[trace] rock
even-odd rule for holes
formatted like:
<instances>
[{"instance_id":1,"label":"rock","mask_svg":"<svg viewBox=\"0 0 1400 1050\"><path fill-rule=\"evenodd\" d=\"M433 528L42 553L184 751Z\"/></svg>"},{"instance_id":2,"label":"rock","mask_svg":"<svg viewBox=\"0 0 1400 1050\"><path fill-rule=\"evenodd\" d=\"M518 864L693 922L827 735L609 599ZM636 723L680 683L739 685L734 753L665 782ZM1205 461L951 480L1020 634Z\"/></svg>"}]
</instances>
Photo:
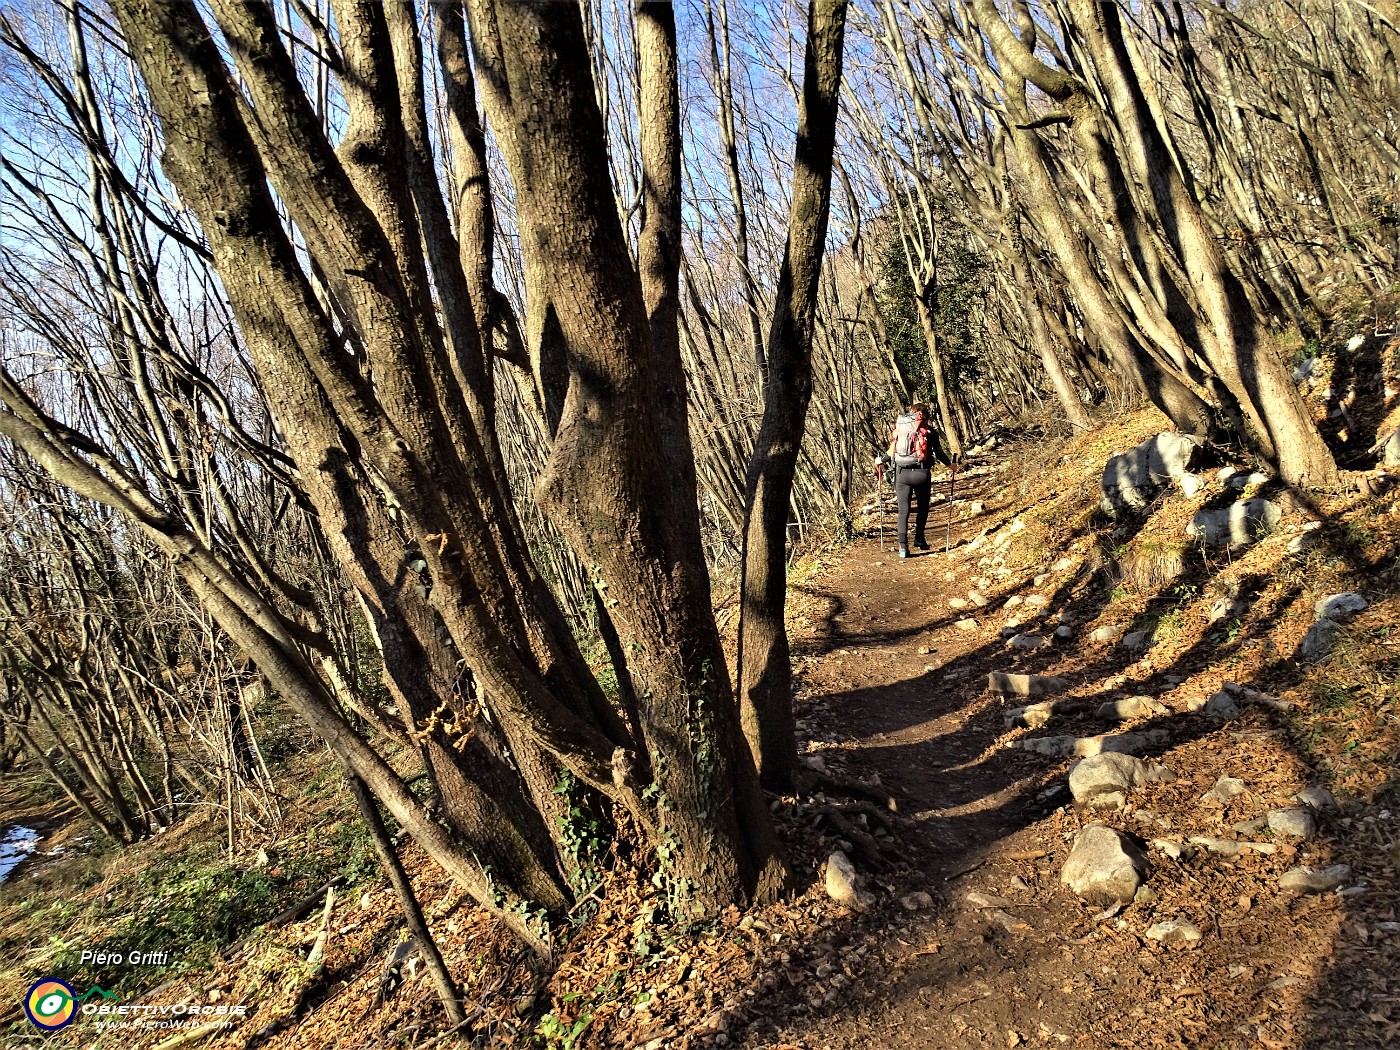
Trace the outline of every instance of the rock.
<instances>
[{"instance_id":1,"label":"rock","mask_svg":"<svg viewBox=\"0 0 1400 1050\"><path fill-rule=\"evenodd\" d=\"M1058 694L1069 688L1070 682L1066 679L1049 676L1018 674L995 671L988 674L988 690L997 694L1027 697Z\"/></svg>"},{"instance_id":2,"label":"rock","mask_svg":"<svg viewBox=\"0 0 1400 1050\"><path fill-rule=\"evenodd\" d=\"M1022 531L1026 528L1026 526L1023 520L1018 518L1010 522L1009 531L1013 535Z\"/></svg>"},{"instance_id":3,"label":"rock","mask_svg":"<svg viewBox=\"0 0 1400 1050\"><path fill-rule=\"evenodd\" d=\"M1230 826L1232 830L1243 836L1250 837L1262 834L1269 826L1269 817L1265 816L1237 822Z\"/></svg>"},{"instance_id":4,"label":"rock","mask_svg":"<svg viewBox=\"0 0 1400 1050\"><path fill-rule=\"evenodd\" d=\"M1105 625L1097 628L1090 633L1089 638L1092 641L1102 643L1111 643L1118 639L1123 633L1123 627L1116 625Z\"/></svg>"},{"instance_id":5,"label":"rock","mask_svg":"<svg viewBox=\"0 0 1400 1050\"><path fill-rule=\"evenodd\" d=\"M969 601L961 597L953 597L948 600L949 607L954 610L963 610L969 607Z\"/></svg>"},{"instance_id":6,"label":"rock","mask_svg":"<svg viewBox=\"0 0 1400 1050\"><path fill-rule=\"evenodd\" d=\"M1314 785L1305 788L1293 796L1294 801L1316 810L1334 810L1338 808L1335 800L1330 791L1325 787Z\"/></svg>"},{"instance_id":7,"label":"rock","mask_svg":"<svg viewBox=\"0 0 1400 1050\"><path fill-rule=\"evenodd\" d=\"M1134 898L1134 903L1147 905L1155 903L1158 899L1158 895L1150 885L1144 884L1136 891Z\"/></svg>"},{"instance_id":8,"label":"rock","mask_svg":"<svg viewBox=\"0 0 1400 1050\"><path fill-rule=\"evenodd\" d=\"M1031 634L1018 634L1009 639L1010 648L1020 651L1033 651L1041 647L1045 640L1042 636Z\"/></svg>"},{"instance_id":9,"label":"rock","mask_svg":"<svg viewBox=\"0 0 1400 1050\"><path fill-rule=\"evenodd\" d=\"M1101 824L1088 824L1076 835L1073 847L1062 871L1061 881L1084 900L1105 905L1131 901L1144 879L1147 863L1139 848L1126 836Z\"/></svg>"},{"instance_id":10,"label":"rock","mask_svg":"<svg viewBox=\"0 0 1400 1050\"><path fill-rule=\"evenodd\" d=\"M1366 599L1356 592L1344 592L1321 599L1314 604L1315 620L1329 619L1340 624L1348 623L1359 613L1365 610L1368 606Z\"/></svg>"},{"instance_id":11,"label":"rock","mask_svg":"<svg viewBox=\"0 0 1400 1050\"><path fill-rule=\"evenodd\" d=\"M1118 721L1170 713L1168 708L1150 696L1138 695L1119 700L1107 702L1099 706L1095 713L1098 719Z\"/></svg>"},{"instance_id":12,"label":"rock","mask_svg":"<svg viewBox=\"0 0 1400 1050\"><path fill-rule=\"evenodd\" d=\"M1189 435L1170 432L1165 432L1148 439L1130 451L1110 458L1105 466L1101 480L1102 508L1106 513L1116 516L1127 510L1139 509L1148 505L1164 485L1188 472L1201 447L1201 441Z\"/></svg>"},{"instance_id":13,"label":"rock","mask_svg":"<svg viewBox=\"0 0 1400 1050\"><path fill-rule=\"evenodd\" d=\"M1312 838L1316 833L1316 821L1307 808L1291 807L1270 811L1267 815L1267 825L1271 833L1280 836L1306 841Z\"/></svg>"},{"instance_id":14,"label":"rock","mask_svg":"<svg viewBox=\"0 0 1400 1050\"><path fill-rule=\"evenodd\" d=\"M1068 625L1062 624L1055 629L1054 636L1057 640L1065 641L1073 638L1073 629Z\"/></svg>"},{"instance_id":15,"label":"rock","mask_svg":"<svg viewBox=\"0 0 1400 1050\"><path fill-rule=\"evenodd\" d=\"M1179 860L1190 855L1189 847L1172 840L1162 839L1154 839L1152 845L1173 860Z\"/></svg>"},{"instance_id":16,"label":"rock","mask_svg":"<svg viewBox=\"0 0 1400 1050\"><path fill-rule=\"evenodd\" d=\"M1239 472L1230 477L1227 484L1232 488L1240 490L1265 484L1270 480L1269 476L1260 472L1252 472L1247 474Z\"/></svg>"},{"instance_id":17,"label":"rock","mask_svg":"<svg viewBox=\"0 0 1400 1050\"><path fill-rule=\"evenodd\" d=\"M1309 531L1294 537L1287 544L1287 553L1295 555L1304 553L1318 544L1321 538L1320 534L1315 531Z\"/></svg>"},{"instance_id":18,"label":"rock","mask_svg":"<svg viewBox=\"0 0 1400 1050\"><path fill-rule=\"evenodd\" d=\"M819 755L808 755L803 758L802 762L805 767L823 775L828 775L828 768L823 758Z\"/></svg>"},{"instance_id":19,"label":"rock","mask_svg":"<svg viewBox=\"0 0 1400 1050\"><path fill-rule=\"evenodd\" d=\"M971 632L976 630L979 626L977 621L972 618L964 618L955 622L955 627L959 630L965 632Z\"/></svg>"},{"instance_id":20,"label":"rock","mask_svg":"<svg viewBox=\"0 0 1400 1050\"><path fill-rule=\"evenodd\" d=\"M1152 730L1144 733L1129 733L1109 734L1080 738L1075 743L1074 754L1083 757L1090 757L1103 753L1135 754L1167 742L1168 736L1165 730Z\"/></svg>"},{"instance_id":21,"label":"rock","mask_svg":"<svg viewBox=\"0 0 1400 1050\"><path fill-rule=\"evenodd\" d=\"M1003 713L1004 724L1010 728L1014 727L1034 729L1040 728L1049 722L1056 712L1056 701L1045 701L1035 704L1011 709Z\"/></svg>"},{"instance_id":22,"label":"rock","mask_svg":"<svg viewBox=\"0 0 1400 1050\"><path fill-rule=\"evenodd\" d=\"M1193 498L1201 492L1206 486L1206 480L1198 474L1185 473L1176 480L1186 498Z\"/></svg>"},{"instance_id":23,"label":"rock","mask_svg":"<svg viewBox=\"0 0 1400 1050\"><path fill-rule=\"evenodd\" d=\"M900 901L902 907L906 910L912 912L931 908L935 902L929 893L922 891L916 891L902 897Z\"/></svg>"},{"instance_id":24,"label":"rock","mask_svg":"<svg viewBox=\"0 0 1400 1050\"><path fill-rule=\"evenodd\" d=\"M1074 754L1077 741L1075 737L1067 735L1059 735L1050 737L1032 738L1025 738L1015 741L1011 746L1016 749L1032 752L1055 758L1062 758L1069 757Z\"/></svg>"},{"instance_id":25,"label":"rock","mask_svg":"<svg viewBox=\"0 0 1400 1050\"><path fill-rule=\"evenodd\" d=\"M1008 609L1013 608L1022 604L1025 599L1019 595L1012 595L1004 603L1003 608Z\"/></svg>"},{"instance_id":26,"label":"rock","mask_svg":"<svg viewBox=\"0 0 1400 1050\"><path fill-rule=\"evenodd\" d=\"M1282 509L1277 505L1260 497L1239 501L1225 508L1199 510L1193 517L1186 530L1187 534L1196 538L1206 546L1219 547L1231 547L1252 543L1273 530L1282 517Z\"/></svg>"},{"instance_id":27,"label":"rock","mask_svg":"<svg viewBox=\"0 0 1400 1050\"><path fill-rule=\"evenodd\" d=\"M1062 557L1055 562L1051 567L1051 572L1062 572L1074 568L1076 564L1075 560L1069 557Z\"/></svg>"},{"instance_id":28,"label":"rock","mask_svg":"<svg viewBox=\"0 0 1400 1050\"><path fill-rule=\"evenodd\" d=\"M1145 933L1146 938L1170 945L1184 945L1197 943L1203 938L1199 928L1190 922L1182 920L1169 920L1157 923L1147 929Z\"/></svg>"},{"instance_id":29,"label":"rock","mask_svg":"<svg viewBox=\"0 0 1400 1050\"><path fill-rule=\"evenodd\" d=\"M1304 866L1295 867L1283 873L1279 878L1279 886L1281 890L1305 894L1322 893L1337 889L1352 877L1352 870L1348 865L1340 864L1317 870Z\"/></svg>"},{"instance_id":30,"label":"rock","mask_svg":"<svg viewBox=\"0 0 1400 1050\"><path fill-rule=\"evenodd\" d=\"M1296 383L1301 383L1312 376L1317 364L1318 359L1314 357L1310 357L1304 359L1293 371L1293 381Z\"/></svg>"},{"instance_id":31,"label":"rock","mask_svg":"<svg viewBox=\"0 0 1400 1050\"><path fill-rule=\"evenodd\" d=\"M1111 792L1127 792L1147 782L1170 780L1174 776L1165 766L1149 764L1133 756L1119 752L1108 750L1086 758L1076 764L1070 772L1069 785L1075 801L1082 804L1101 794Z\"/></svg>"},{"instance_id":32,"label":"rock","mask_svg":"<svg viewBox=\"0 0 1400 1050\"><path fill-rule=\"evenodd\" d=\"M1049 598L1043 595L1037 594L1033 594L1025 598L1025 604L1028 609L1041 609L1046 608L1049 604Z\"/></svg>"},{"instance_id":33,"label":"rock","mask_svg":"<svg viewBox=\"0 0 1400 1050\"><path fill-rule=\"evenodd\" d=\"M1228 776L1221 776L1212 788L1202 796L1202 801L1211 801L1224 804L1248 791L1248 786L1244 781Z\"/></svg>"},{"instance_id":34,"label":"rock","mask_svg":"<svg viewBox=\"0 0 1400 1050\"><path fill-rule=\"evenodd\" d=\"M1209 623L1214 624L1223 620L1234 619L1242 619L1249 611L1249 604L1237 598L1222 597L1213 604L1209 614Z\"/></svg>"},{"instance_id":35,"label":"rock","mask_svg":"<svg viewBox=\"0 0 1400 1050\"><path fill-rule=\"evenodd\" d=\"M1400 430L1395 430L1380 449L1383 465L1388 467L1395 466L1400 466Z\"/></svg>"},{"instance_id":36,"label":"rock","mask_svg":"<svg viewBox=\"0 0 1400 1050\"><path fill-rule=\"evenodd\" d=\"M975 908L982 909L1000 908L1013 905L1011 901L976 890L967 893L965 898L968 904Z\"/></svg>"},{"instance_id":37,"label":"rock","mask_svg":"<svg viewBox=\"0 0 1400 1050\"><path fill-rule=\"evenodd\" d=\"M1223 483L1228 482L1229 479L1239 472L1237 467L1231 466L1224 466L1218 470L1216 475L1217 479Z\"/></svg>"},{"instance_id":38,"label":"rock","mask_svg":"<svg viewBox=\"0 0 1400 1050\"><path fill-rule=\"evenodd\" d=\"M984 514L986 510L986 506L984 502L980 501L974 501L968 505L968 512L974 516Z\"/></svg>"},{"instance_id":39,"label":"rock","mask_svg":"<svg viewBox=\"0 0 1400 1050\"><path fill-rule=\"evenodd\" d=\"M1131 650L1139 649L1147 647L1151 642L1150 632L1144 631L1135 631L1123 636L1119 644L1123 648Z\"/></svg>"},{"instance_id":40,"label":"rock","mask_svg":"<svg viewBox=\"0 0 1400 1050\"><path fill-rule=\"evenodd\" d=\"M1021 633L1020 629L1022 625L1020 620L1016 620L1007 624L1001 629L1000 633L1001 639L1010 639Z\"/></svg>"},{"instance_id":41,"label":"rock","mask_svg":"<svg viewBox=\"0 0 1400 1050\"><path fill-rule=\"evenodd\" d=\"M1239 708L1235 701L1228 692L1221 690L1214 694L1205 704L1201 710L1205 715L1227 721L1239 717Z\"/></svg>"},{"instance_id":42,"label":"rock","mask_svg":"<svg viewBox=\"0 0 1400 1050\"><path fill-rule=\"evenodd\" d=\"M1300 661L1309 663L1322 661L1331 655L1337 645L1345 636L1346 632L1341 625L1330 619L1325 618L1317 621L1309 629L1300 643L1295 658Z\"/></svg>"},{"instance_id":43,"label":"rock","mask_svg":"<svg viewBox=\"0 0 1400 1050\"><path fill-rule=\"evenodd\" d=\"M1036 574L1032 579L1032 586L1037 587L1043 586L1050 579L1050 574L1046 573Z\"/></svg>"},{"instance_id":44,"label":"rock","mask_svg":"<svg viewBox=\"0 0 1400 1050\"><path fill-rule=\"evenodd\" d=\"M839 903L859 911L864 911L868 906L869 898L859 890L855 868L849 858L843 852L836 850L828 858L825 884L828 895Z\"/></svg>"},{"instance_id":45,"label":"rock","mask_svg":"<svg viewBox=\"0 0 1400 1050\"><path fill-rule=\"evenodd\" d=\"M980 608L986 607L990 601L978 590L974 589L968 593L968 600L974 605Z\"/></svg>"}]
</instances>

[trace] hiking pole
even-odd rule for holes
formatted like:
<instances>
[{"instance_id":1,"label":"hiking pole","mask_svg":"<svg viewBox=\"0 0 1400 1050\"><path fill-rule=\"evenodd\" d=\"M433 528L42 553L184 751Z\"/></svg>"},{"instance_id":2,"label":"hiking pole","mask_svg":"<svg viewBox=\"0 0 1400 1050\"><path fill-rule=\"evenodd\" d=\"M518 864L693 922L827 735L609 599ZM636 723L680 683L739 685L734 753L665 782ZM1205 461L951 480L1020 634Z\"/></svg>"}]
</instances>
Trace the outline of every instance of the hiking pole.
<instances>
[{"instance_id":1,"label":"hiking pole","mask_svg":"<svg viewBox=\"0 0 1400 1050\"><path fill-rule=\"evenodd\" d=\"M884 530L883 476L884 472L884 464L882 459L877 457L875 470L877 475L877 490L876 494L878 510L879 524L880 548L883 554L885 549Z\"/></svg>"},{"instance_id":2,"label":"hiking pole","mask_svg":"<svg viewBox=\"0 0 1400 1050\"><path fill-rule=\"evenodd\" d=\"M951 525L953 514L954 488L957 468L954 462L950 467L950 486L948 502L948 514L945 535L945 557L949 555L951 543Z\"/></svg>"}]
</instances>

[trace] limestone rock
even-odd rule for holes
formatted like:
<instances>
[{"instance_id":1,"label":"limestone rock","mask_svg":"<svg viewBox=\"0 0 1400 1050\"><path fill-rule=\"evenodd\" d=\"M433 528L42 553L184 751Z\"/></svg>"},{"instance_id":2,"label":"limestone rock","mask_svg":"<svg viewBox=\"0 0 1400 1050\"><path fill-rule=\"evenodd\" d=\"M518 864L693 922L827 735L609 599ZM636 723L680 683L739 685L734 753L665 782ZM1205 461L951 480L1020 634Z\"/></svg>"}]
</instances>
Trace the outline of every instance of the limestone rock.
<instances>
[{"instance_id":1,"label":"limestone rock","mask_svg":"<svg viewBox=\"0 0 1400 1050\"><path fill-rule=\"evenodd\" d=\"M954 610L963 610L969 607L969 603L967 599L960 597L955 597L948 599L948 606Z\"/></svg>"},{"instance_id":2,"label":"limestone rock","mask_svg":"<svg viewBox=\"0 0 1400 1050\"><path fill-rule=\"evenodd\" d=\"M932 908L934 901L929 893L922 891L916 891L902 897L900 901L902 907L906 910L912 912Z\"/></svg>"},{"instance_id":3,"label":"limestone rock","mask_svg":"<svg viewBox=\"0 0 1400 1050\"><path fill-rule=\"evenodd\" d=\"M1074 568L1076 563L1071 557L1062 557L1055 562L1051 567L1052 572L1062 572Z\"/></svg>"},{"instance_id":4,"label":"limestone rock","mask_svg":"<svg viewBox=\"0 0 1400 1050\"><path fill-rule=\"evenodd\" d=\"M1074 754L1083 757L1090 757L1104 753L1115 753L1132 755L1166 743L1169 737L1165 730L1151 730L1143 733L1127 733L1109 734L1080 738L1075 741Z\"/></svg>"},{"instance_id":5,"label":"limestone rock","mask_svg":"<svg viewBox=\"0 0 1400 1050\"><path fill-rule=\"evenodd\" d=\"M1111 643L1118 639L1123 633L1123 627L1116 625L1105 625L1097 628L1090 633L1089 638L1092 641L1102 643Z\"/></svg>"},{"instance_id":6,"label":"limestone rock","mask_svg":"<svg viewBox=\"0 0 1400 1050\"><path fill-rule=\"evenodd\" d=\"M1202 932L1196 925L1184 920L1167 920L1153 925L1145 931L1145 937L1169 945L1185 945L1197 943L1202 939Z\"/></svg>"},{"instance_id":7,"label":"limestone rock","mask_svg":"<svg viewBox=\"0 0 1400 1050\"><path fill-rule=\"evenodd\" d=\"M839 903L862 912L868 907L869 898L859 890L856 872L852 863L845 853L838 850L830 854L827 865L825 884L828 895Z\"/></svg>"},{"instance_id":8,"label":"limestone rock","mask_svg":"<svg viewBox=\"0 0 1400 1050\"><path fill-rule=\"evenodd\" d=\"M978 627L978 622L973 618L963 618L955 622L955 627L959 630L965 632L970 632L975 631Z\"/></svg>"},{"instance_id":9,"label":"limestone rock","mask_svg":"<svg viewBox=\"0 0 1400 1050\"><path fill-rule=\"evenodd\" d=\"M1149 781L1160 781L1172 779L1173 775L1165 766L1151 765L1136 757L1116 751L1102 751L1098 754L1085 758L1074 766L1069 775L1069 786L1075 801L1082 804L1101 794L1112 792L1127 792Z\"/></svg>"},{"instance_id":10,"label":"limestone rock","mask_svg":"<svg viewBox=\"0 0 1400 1050\"><path fill-rule=\"evenodd\" d=\"M1064 758L1073 755L1077 741L1075 737L1067 735L1057 735L1048 737L1032 738L1024 738L1013 742L1012 747L1022 750L1040 754L1054 758Z\"/></svg>"},{"instance_id":11,"label":"limestone rock","mask_svg":"<svg viewBox=\"0 0 1400 1050\"><path fill-rule=\"evenodd\" d=\"M1056 712L1056 701L1044 701L1039 703L1011 709L1003 713L1004 724L1008 727L1014 727L1034 729L1040 728L1049 722Z\"/></svg>"},{"instance_id":12,"label":"limestone rock","mask_svg":"<svg viewBox=\"0 0 1400 1050\"><path fill-rule=\"evenodd\" d=\"M1324 618L1315 622L1310 628L1299 645L1296 656L1299 661L1311 663L1321 661L1329 657L1346 633L1342 626L1331 619Z\"/></svg>"},{"instance_id":13,"label":"limestone rock","mask_svg":"<svg viewBox=\"0 0 1400 1050\"><path fill-rule=\"evenodd\" d=\"M1248 791L1248 785L1242 780L1227 776L1222 776L1216 782L1212 789L1202 796L1202 801L1211 801L1224 804Z\"/></svg>"},{"instance_id":14,"label":"limestone rock","mask_svg":"<svg viewBox=\"0 0 1400 1050\"><path fill-rule=\"evenodd\" d=\"M1199 494L1206 486L1206 480L1197 474L1186 473L1181 475L1177 480L1183 494L1188 498L1192 498Z\"/></svg>"},{"instance_id":15,"label":"limestone rock","mask_svg":"<svg viewBox=\"0 0 1400 1050\"><path fill-rule=\"evenodd\" d=\"M1267 826L1272 833L1279 836L1306 841L1312 838L1316 832L1316 820L1306 808L1298 807L1290 807L1271 811L1267 815Z\"/></svg>"},{"instance_id":16,"label":"limestone rock","mask_svg":"<svg viewBox=\"0 0 1400 1050\"><path fill-rule=\"evenodd\" d=\"M1020 651L1034 651L1042 646L1045 640L1041 635L1017 633L1009 641L1010 648Z\"/></svg>"},{"instance_id":17,"label":"limestone rock","mask_svg":"<svg viewBox=\"0 0 1400 1050\"><path fill-rule=\"evenodd\" d=\"M1193 436L1170 432L1165 432L1148 439L1132 450L1110 458L1101 477L1102 507L1105 512L1115 516L1132 509L1139 509L1148 505L1164 485L1188 472L1201 447L1201 441Z\"/></svg>"},{"instance_id":18,"label":"limestone rock","mask_svg":"<svg viewBox=\"0 0 1400 1050\"><path fill-rule=\"evenodd\" d=\"M1314 606L1315 620L1329 619L1340 624L1348 623L1359 613L1365 610L1368 606L1366 599L1356 592L1342 592L1319 600Z\"/></svg>"},{"instance_id":19,"label":"limestone rock","mask_svg":"<svg viewBox=\"0 0 1400 1050\"><path fill-rule=\"evenodd\" d=\"M1012 595L1004 603L1003 608L1009 609L1021 605L1025 599L1019 595Z\"/></svg>"},{"instance_id":20,"label":"limestone rock","mask_svg":"<svg viewBox=\"0 0 1400 1050\"><path fill-rule=\"evenodd\" d=\"M1213 604L1209 614L1209 622L1213 624L1223 620L1236 619L1242 619L1249 611L1249 604L1237 598L1224 597L1219 599Z\"/></svg>"},{"instance_id":21,"label":"limestone rock","mask_svg":"<svg viewBox=\"0 0 1400 1050\"><path fill-rule=\"evenodd\" d=\"M1061 881L1084 900L1105 905L1131 901L1144 879L1147 863L1140 849L1125 835L1101 824L1086 825L1077 835L1069 857L1062 871Z\"/></svg>"},{"instance_id":22,"label":"limestone rock","mask_svg":"<svg viewBox=\"0 0 1400 1050\"><path fill-rule=\"evenodd\" d=\"M986 510L986 506L984 502L978 501L974 501L968 505L968 510L970 514L974 516L984 514Z\"/></svg>"},{"instance_id":23,"label":"limestone rock","mask_svg":"<svg viewBox=\"0 0 1400 1050\"><path fill-rule=\"evenodd\" d=\"M1221 690L1214 694L1206 703L1201 710L1205 715L1228 721L1239 716L1239 708L1235 701L1228 692Z\"/></svg>"},{"instance_id":24,"label":"limestone rock","mask_svg":"<svg viewBox=\"0 0 1400 1050\"><path fill-rule=\"evenodd\" d=\"M1348 865L1340 864L1318 870L1305 866L1295 867L1279 876L1279 886L1281 890L1307 894L1324 893L1338 888L1351 878L1352 870Z\"/></svg>"},{"instance_id":25,"label":"limestone rock","mask_svg":"<svg viewBox=\"0 0 1400 1050\"><path fill-rule=\"evenodd\" d=\"M1165 714L1169 713L1169 709L1151 696L1137 695L1123 699L1107 702L1099 706L1095 714L1098 719L1119 721Z\"/></svg>"},{"instance_id":26,"label":"limestone rock","mask_svg":"<svg viewBox=\"0 0 1400 1050\"><path fill-rule=\"evenodd\" d=\"M1316 810L1334 810L1338 808L1335 799L1327 788L1320 786L1314 785L1305 788L1293 796L1294 801Z\"/></svg>"},{"instance_id":27,"label":"limestone rock","mask_svg":"<svg viewBox=\"0 0 1400 1050\"><path fill-rule=\"evenodd\" d=\"M1151 636L1149 631L1134 631L1123 636L1119 644L1123 648L1131 650L1146 648L1151 642Z\"/></svg>"},{"instance_id":28,"label":"limestone rock","mask_svg":"<svg viewBox=\"0 0 1400 1050\"><path fill-rule=\"evenodd\" d=\"M1003 695L1029 697L1058 694L1069 688L1070 682L1066 679L1050 676L1018 674L995 671L989 673L987 687L989 691Z\"/></svg>"},{"instance_id":29,"label":"limestone rock","mask_svg":"<svg viewBox=\"0 0 1400 1050\"><path fill-rule=\"evenodd\" d=\"M1272 531L1281 519L1283 510L1277 505L1262 498L1253 498L1234 503L1228 507L1200 510L1193 517L1186 530L1187 534L1198 539L1206 546L1219 547L1232 547L1251 543Z\"/></svg>"},{"instance_id":30,"label":"limestone rock","mask_svg":"<svg viewBox=\"0 0 1400 1050\"><path fill-rule=\"evenodd\" d=\"M968 593L968 600L974 605L980 608L986 607L990 602L981 591L974 589Z\"/></svg>"}]
</instances>

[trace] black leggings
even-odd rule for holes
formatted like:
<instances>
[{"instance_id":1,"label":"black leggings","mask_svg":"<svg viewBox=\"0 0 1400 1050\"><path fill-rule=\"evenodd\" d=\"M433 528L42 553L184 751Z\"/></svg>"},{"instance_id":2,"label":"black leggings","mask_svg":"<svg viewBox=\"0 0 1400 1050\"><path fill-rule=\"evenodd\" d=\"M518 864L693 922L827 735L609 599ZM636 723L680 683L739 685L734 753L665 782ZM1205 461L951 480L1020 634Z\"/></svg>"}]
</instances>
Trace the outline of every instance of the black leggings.
<instances>
[{"instance_id":1,"label":"black leggings","mask_svg":"<svg viewBox=\"0 0 1400 1050\"><path fill-rule=\"evenodd\" d=\"M898 511L898 538L900 548L908 549L908 525L911 497L914 503L915 519L914 542L916 546L926 545L925 528L929 511L931 488L931 474L928 468L899 468L896 477L896 488Z\"/></svg>"}]
</instances>

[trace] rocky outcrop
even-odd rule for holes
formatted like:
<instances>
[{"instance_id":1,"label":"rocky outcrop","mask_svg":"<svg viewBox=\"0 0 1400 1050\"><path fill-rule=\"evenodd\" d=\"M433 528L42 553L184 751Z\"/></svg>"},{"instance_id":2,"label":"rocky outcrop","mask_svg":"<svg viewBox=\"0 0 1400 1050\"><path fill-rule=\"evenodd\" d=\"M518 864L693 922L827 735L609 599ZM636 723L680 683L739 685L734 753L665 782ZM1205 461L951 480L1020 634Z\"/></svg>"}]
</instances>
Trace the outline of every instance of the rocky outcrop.
<instances>
[{"instance_id":1,"label":"rocky outcrop","mask_svg":"<svg viewBox=\"0 0 1400 1050\"><path fill-rule=\"evenodd\" d=\"M1101 478L1102 510L1114 516L1147 506L1166 485L1188 473L1199 454L1202 441L1190 435L1166 431L1150 438L1128 452L1109 458Z\"/></svg>"}]
</instances>

